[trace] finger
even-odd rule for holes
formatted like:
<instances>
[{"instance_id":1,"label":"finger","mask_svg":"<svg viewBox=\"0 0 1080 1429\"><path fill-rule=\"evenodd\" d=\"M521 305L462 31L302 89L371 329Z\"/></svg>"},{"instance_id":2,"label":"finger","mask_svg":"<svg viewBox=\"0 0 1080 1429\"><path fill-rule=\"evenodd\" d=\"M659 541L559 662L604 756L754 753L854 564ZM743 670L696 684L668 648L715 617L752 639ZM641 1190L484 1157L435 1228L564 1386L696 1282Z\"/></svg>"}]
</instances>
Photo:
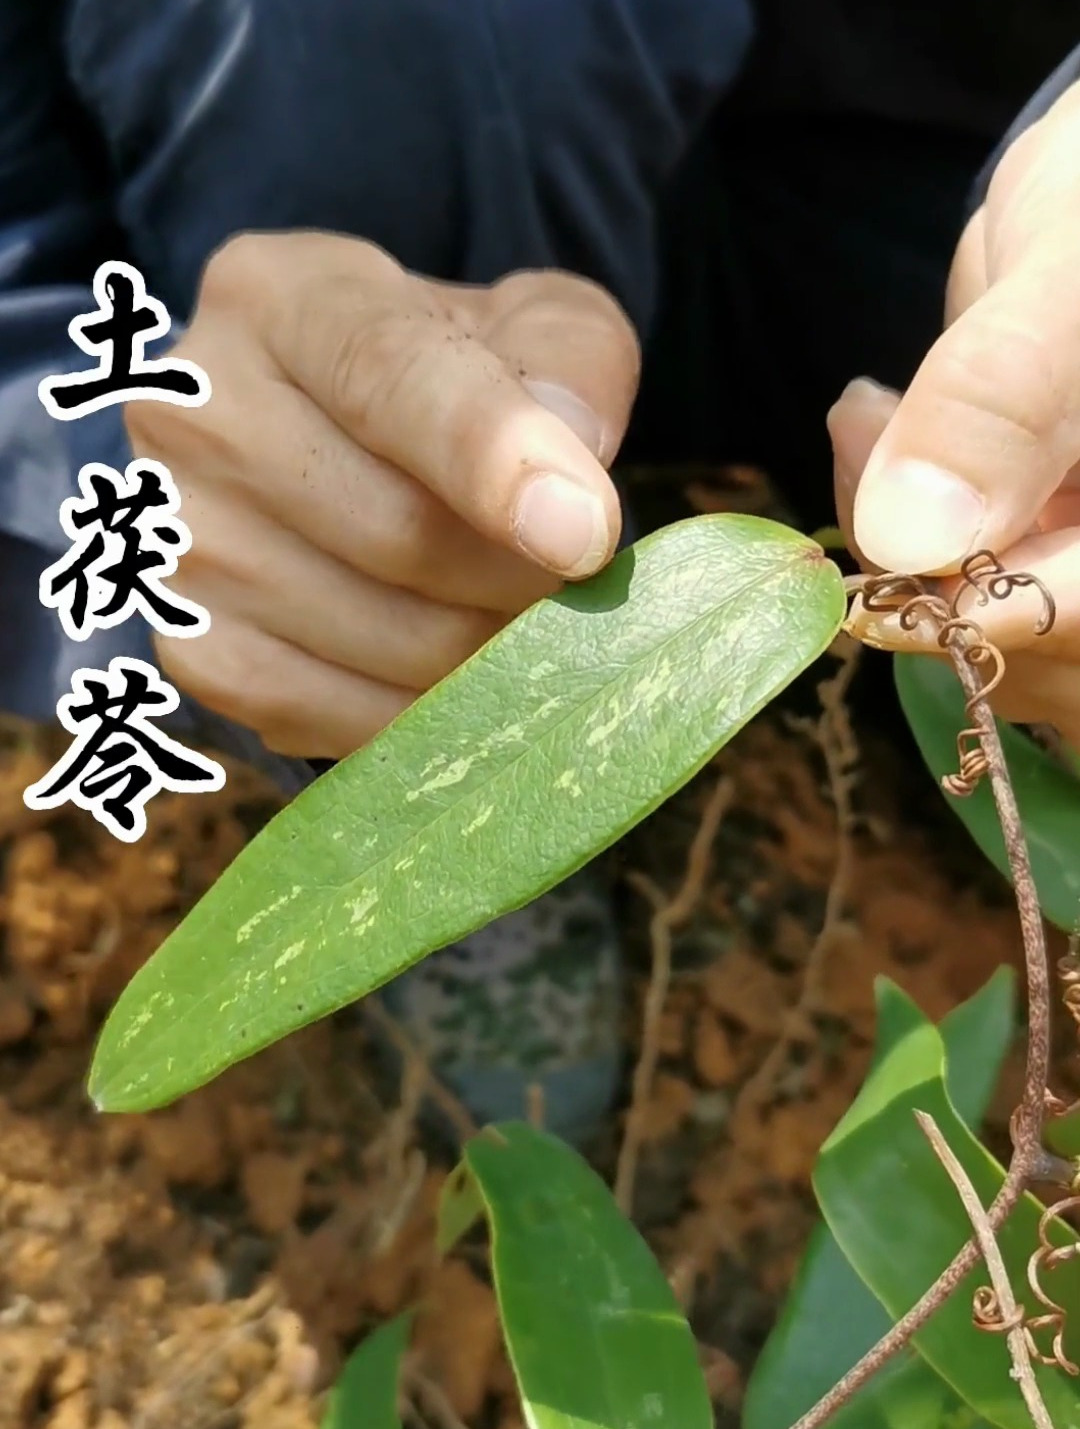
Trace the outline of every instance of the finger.
<instances>
[{"instance_id":1,"label":"finger","mask_svg":"<svg viewBox=\"0 0 1080 1429\"><path fill-rule=\"evenodd\" d=\"M271 751L309 759L341 759L367 743L415 699L415 693L396 689L323 661L275 637L223 616L215 616L209 632L194 641L155 636L154 645L163 671L170 680L210 710L256 732Z\"/></svg>"},{"instance_id":2,"label":"finger","mask_svg":"<svg viewBox=\"0 0 1080 1429\"><path fill-rule=\"evenodd\" d=\"M519 376L530 395L566 422L604 466L611 465L625 434L640 375L640 350L633 328L612 297L597 285L569 275L526 271L504 279L493 291L491 314L480 328L487 344ZM567 342L567 310L572 306L574 312L573 341Z\"/></svg>"},{"instance_id":3,"label":"finger","mask_svg":"<svg viewBox=\"0 0 1080 1429\"><path fill-rule=\"evenodd\" d=\"M256 348L225 325L205 322L185 339L184 353L210 374L215 399L200 409L182 409L151 402L129 403L124 415L134 451L161 460L170 468L181 490L183 515L190 527L203 509L212 514L231 490L246 509L256 507L327 554L377 580L443 603L515 615L558 587L559 581L527 560L484 538L415 480L362 450L305 395L260 359ZM199 524L196 548L220 543L211 514Z\"/></svg>"},{"instance_id":4,"label":"finger","mask_svg":"<svg viewBox=\"0 0 1080 1429\"><path fill-rule=\"evenodd\" d=\"M1044 130L1040 147L1003 218L995 221L993 246L987 256L990 287L949 327L930 351L870 459L855 504L855 527L860 547L879 566L911 572L941 572L955 569L967 555L984 546L1001 551L1031 529L1043 505L1080 456L1080 329L1072 296L1080 287L1076 233L1080 219L1080 182L1074 150L1080 148L1079 110L1059 132Z\"/></svg>"},{"instance_id":5,"label":"finger","mask_svg":"<svg viewBox=\"0 0 1080 1429\"><path fill-rule=\"evenodd\" d=\"M1043 658L1033 653L1018 653L1010 658L1003 682L991 699L996 714L1012 723L1051 724L1074 749L1080 749L1080 664Z\"/></svg>"},{"instance_id":6,"label":"finger","mask_svg":"<svg viewBox=\"0 0 1080 1429\"><path fill-rule=\"evenodd\" d=\"M985 599L985 591L950 580L942 590L949 600L958 589L957 613L975 621L987 639L1005 653L1030 650L1046 658L1080 660L1080 528L1071 528L1027 537L1000 558L1005 569L1035 578L1040 584L1026 583L1011 588L1003 599ZM898 614L868 614L858 603L852 614L852 632L869 643L889 650L936 648L936 626L926 619L911 633L903 631ZM1045 591L1051 593L1053 618L1050 630L1039 633L1048 611Z\"/></svg>"},{"instance_id":7,"label":"finger","mask_svg":"<svg viewBox=\"0 0 1080 1429\"><path fill-rule=\"evenodd\" d=\"M989 285L986 257L986 209L984 205L977 210L966 226L957 247L951 267L947 286L945 307L946 323L952 322L986 292Z\"/></svg>"},{"instance_id":8,"label":"finger","mask_svg":"<svg viewBox=\"0 0 1080 1429\"><path fill-rule=\"evenodd\" d=\"M213 612L227 612L231 618L262 630L320 658L386 684L419 692L430 688L490 639L504 622L492 613L438 603L359 573L264 516L219 500L214 505L212 519L189 514L193 547L170 586Z\"/></svg>"},{"instance_id":9,"label":"finger","mask_svg":"<svg viewBox=\"0 0 1080 1429\"><path fill-rule=\"evenodd\" d=\"M856 493L869 455L895 411L900 399L899 393L883 387L868 378L861 378L850 383L826 417L834 455L834 488L838 521L848 548L865 568L871 565L859 549L855 538L853 512Z\"/></svg>"},{"instance_id":10,"label":"finger","mask_svg":"<svg viewBox=\"0 0 1080 1429\"><path fill-rule=\"evenodd\" d=\"M292 302L267 301L263 337L277 362L359 445L410 474L489 540L522 553L555 574L583 578L601 567L614 551L620 528L619 501L605 469L568 425L530 396L517 375L429 285L417 282L407 298L394 294L394 300L363 282L319 279L294 291ZM608 355L597 352L598 321L590 311L582 333L576 295L556 296L551 301L563 304L564 343L569 351L585 343L597 362L612 362L626 348L621 333L608 344Z\"/></svg>"},{"instance_id":11,"label":"finger","mask_svg":"<svg viewBox=\"0 0 1080 1429\"><path fill-rule=\"evenodd\" d=\"M1060 297L1076 280L1072 268L1057 254L1030 263L974 304L932 348L869 461L855 501L855 532L868 558L884 568L921 573L951 570L979 548L1004 549L1033 525L1042 506L1080 456L1080 328Z\"/></svg>"}]
</instances>

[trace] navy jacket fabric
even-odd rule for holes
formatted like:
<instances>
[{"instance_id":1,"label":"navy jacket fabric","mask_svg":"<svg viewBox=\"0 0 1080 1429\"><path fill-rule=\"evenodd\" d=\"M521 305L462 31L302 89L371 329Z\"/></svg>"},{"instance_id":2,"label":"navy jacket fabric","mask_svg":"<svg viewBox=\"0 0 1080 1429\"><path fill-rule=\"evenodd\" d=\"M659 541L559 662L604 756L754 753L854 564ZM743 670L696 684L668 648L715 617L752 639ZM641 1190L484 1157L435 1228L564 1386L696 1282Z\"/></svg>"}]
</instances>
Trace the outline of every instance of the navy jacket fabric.
<instances>
[{"instance_id":1,"label":"navy jacket fabric","mask_svg":"<svg viewBox=\"0 0 1080 1429\"><path fill-rule=\"evenodd\" d=\"M229 235L247 229L323 228L373 239L409 267L446 279L488 281L519 267L556 265L587 273L613 290L643 332L656 304L656 202L698 125L739 73L754 31L747 0L325 0L0 0L0 709L49 719L75 668L105 665L112 653L146 654L146 632L132 622L79 643L65 640L56 616L37 602L40 569L68 548L57 515L84 461L127 462L121 414L116 406L74 422L53 421L36 398L41 377L94 365L70 342L68 322L94 307L89 280L106 258L127 258L180 323L190 314L204 261ZM1038 96L1020 122L1030 122L1080 71L1080 51ZM223 743L256 758L258 743L222 726ZM284 783L306 778L302 763L269 761Z\"/></svg>"}]
</instances>

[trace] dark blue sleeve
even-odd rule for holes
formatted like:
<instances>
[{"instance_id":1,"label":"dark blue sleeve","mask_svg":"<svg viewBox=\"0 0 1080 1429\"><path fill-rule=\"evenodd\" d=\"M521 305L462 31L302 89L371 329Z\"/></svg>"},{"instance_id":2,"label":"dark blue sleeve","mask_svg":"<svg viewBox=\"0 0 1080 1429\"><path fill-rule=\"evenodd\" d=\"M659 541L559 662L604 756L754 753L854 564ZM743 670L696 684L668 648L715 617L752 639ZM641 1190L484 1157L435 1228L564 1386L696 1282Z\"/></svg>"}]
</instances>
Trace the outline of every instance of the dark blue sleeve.
<instances>
[{"instance_id":1,"label":"dark blue sleeve","mask_svg":"<svg viewBox=\"0 0 1080 1429\"><path fill-rule=\"evenodd\" d=\"M87 365L87 359L72 345L66 329L72 318L95 307L89 286L97 264L106 257L125 257L125 245L113 217L111 180L105 158L85 114L81 114L64 80L57 6L0 3L0 530L58 551L65 549L57 518L60 502L74 490L72 475L85 460L121 460L125 447L118 409L78 422L52 422L37 400L37 384L42 376Z\"/></svg>"},{"instance_id":2,"label":"dark blue sleeve","mask_svg":"<svg viewBox=\"0 0 1080 1429\"><path fill-rule=\"evenodd\" d=\"M1078 46L1058 67L1023 108L981 171L974 186L970 210L973 214L985 200L990 183L997 166L1008 147L1024 132L1045 115L1070 86L1080 81L1080 46Z\"/></svg>"},{"instance_id":3,"label":"dark blue sleeve","mask_svg":"<svg viewBox=\"0 0 1080 1429\"><path fill-rule=\"evenodd\" d=\"M95 307L89 284L97 264L106 256L124 256L125 247L114 222L111 178L92 126L79 110L64 80L58 6L5 3L0 4L0 707L31 718L49 719L76 668L120 651L116 647L94 653L65 638L54 615L38 603L37 582L41 569L66 548L57 513L63 500L73 492L76 472L89 459L124 464L127 450L119 409L113 408L78 422L54 422L38 402L37 385L42 377L86 364L66 332L72 318ZM141 654L147 647L146 631L134 630L127 636Z\"/></svg>"}]
</instances>

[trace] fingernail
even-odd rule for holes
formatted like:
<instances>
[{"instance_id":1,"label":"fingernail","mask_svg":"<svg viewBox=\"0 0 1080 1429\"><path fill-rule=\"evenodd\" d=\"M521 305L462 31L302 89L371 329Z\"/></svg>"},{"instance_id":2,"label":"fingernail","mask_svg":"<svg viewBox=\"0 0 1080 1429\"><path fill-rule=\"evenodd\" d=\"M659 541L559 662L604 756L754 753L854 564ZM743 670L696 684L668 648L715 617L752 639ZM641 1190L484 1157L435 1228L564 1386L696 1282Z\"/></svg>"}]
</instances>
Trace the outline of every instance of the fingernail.
<instances>
[{"instance_id":1,"label":"fingernail","mask_svg":"<svg viewBox=\"0 0 1080 1429\"><path fill-rule=\"evenodd\" d=\"M898 395L895 389L890 388L871 377L864 375L852 380L844 390L842 397L871 396L875 397L886 396L893 399Z\"/></svg>"},{"instance_id":2,"label":"fingernail","mask_svg":"<svg viewBox=\"0 0 1080 1429\"><path fill-rule=\"evenodd\" d=\"M591 408L571 391L562 385L538 379L523 378L522 384L537 402L562 420L575 434L595 457L599 457L603 446L603 426L599 418Z\"/></svg>"},{"instance_id":3,"label":"fingernail","mask_svg":"<svg viewBox=\"0 0 1080 1429\"><path fill-rule=\"evenodd\" d=\"M854 488L881 429L895 411L899 395L866 376L850 381L827 415L826 422L833 446L838 473L850 489Z\"/></svg>"},{"instance_id":4,"label":"fingernail","mask_svg":"<svg viewBox=\"0 0 1080 1429\"><path fill-rule=\"evenodd\" d=\"M950 472L926 462L908 458L878 466L871 457L855 500L855 535L868 559L888 570L914 574L931 573L958 565L975 547L986 516L983 501L978 491Z\"/></svg>"},{"instance_id":5,"label":"fingernail","mask_svg":"<svg viewBox=\"0 0 1080 1429\"><path fill-rule=\"evenodd\" d=\"M519 501L514 520L514 533L523 551L532 559L554 572L569 577L579 577L591 574L598 568L610 545L610 536L605 509L600 500L578 484L560 475L552 473L536 477L525 489Z\"/></svg>"}]
</instances>

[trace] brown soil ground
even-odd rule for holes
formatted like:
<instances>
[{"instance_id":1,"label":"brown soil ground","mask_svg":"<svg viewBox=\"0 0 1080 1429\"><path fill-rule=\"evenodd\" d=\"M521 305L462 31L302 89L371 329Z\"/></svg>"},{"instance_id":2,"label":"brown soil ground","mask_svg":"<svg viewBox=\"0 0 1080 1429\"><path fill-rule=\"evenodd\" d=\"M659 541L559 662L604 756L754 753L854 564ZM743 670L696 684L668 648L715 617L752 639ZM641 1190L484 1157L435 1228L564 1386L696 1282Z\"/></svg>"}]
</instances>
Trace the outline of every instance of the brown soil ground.
<instances>
[{"instance_id":1,"label":"brown soil ground","mask_svg":"<svg viewBox=\"0 0 1080 1429\"><path fill-rule=\"evenodd\" d=\"M323 1394L350 1346L405 1304L422 1304L406 1379L417 1422L438 1429L516 1429L520 1424L482 1258L473 1250L440 1266L433 1255L432 1208L447 1169L416 1134L412 1105L382 1106L373 1092L357 1018L344 1014L289 1039L172 1108L149 1116L99 1117L82 1091L95 1028L121 986L274 808L273 796L239 769L219 795L157 798L146 839L122 846L77 811L31 814L21 792L52 763L47 739L28 730L10 730L0 751L0 838L3 842L0 966L0 1429L309 1429L319 1423ZM872 981L880 973L895 979L935 1018L978 988L998 964L1018 961L1019 933L1004 889L958 834L930 786L881 736L864 735L856 762L842 710L823 733L776 715L756 721L704 774L629 839L618 856L627 876L626 928L639 974L627 1015L628 1043L636 1047L650 964L649 906L630 874L646 875L669 896L681 882L687 849L717 777L733 781L702 900L676 937L674 980L659 1030L659 1067L645 1111L634 1209L695 1323L722 1425L737 1423L740 1393L815 1219L809 1178L817 1148L856 1093L873 1037ZM990 1129L1000 1142L1019 1074L1015 1059L1005 1075ZM820 936L840 861L840 913ZM836 793L853 807L838 820Z\"/></svg>"}]
</instances>

